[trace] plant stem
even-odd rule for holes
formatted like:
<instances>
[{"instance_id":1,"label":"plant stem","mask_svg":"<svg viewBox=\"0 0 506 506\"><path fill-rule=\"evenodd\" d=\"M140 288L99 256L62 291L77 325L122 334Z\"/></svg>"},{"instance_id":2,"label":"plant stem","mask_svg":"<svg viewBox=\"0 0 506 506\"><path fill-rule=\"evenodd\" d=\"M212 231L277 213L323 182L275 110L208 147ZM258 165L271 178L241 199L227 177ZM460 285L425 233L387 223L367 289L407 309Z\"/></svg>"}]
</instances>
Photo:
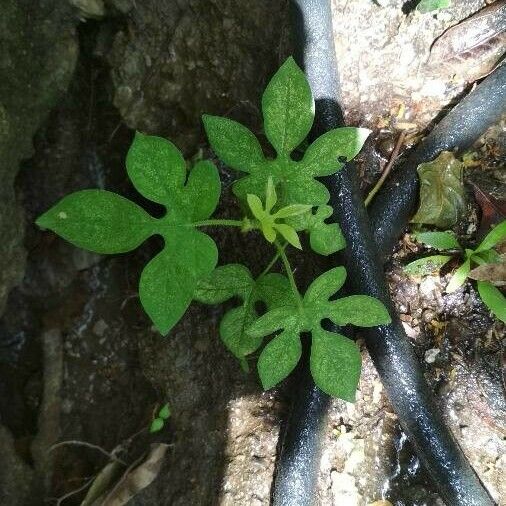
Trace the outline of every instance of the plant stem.
<instances>
[{"instance_id":1,"label":"plant stem","mask_svg":"<svg viewBox=\"0 0 506 506\"><path fill-rule=\"evenodd\" d=\"M366 208L370 203L376 194L380 189L388 176L394 163L397 158L406 134L406 132L402 131L399 136L393 151L388 162L383 171L380 178L376 184L367 196L364 202Z\"/></svg>"},{"instance_id":2,"label":"plant stem","mask_svg":"<svg viewBox=\"0 0 506 506\"><path fill-rule=\"evenodd\" d=\"M298 290L290 264L284 249L276 240L275 245L278 251L279 256L282 260L284 267L286 273L288 278L294 295L296 299L298 308L300 313L303 314L303 305L301 296Z\"/></svg>"},{"instance_id":3,"label":"plant stem","mask_svg":"<svg viewBox=\"0 0 506 506\"><path fill-rule=\"evenodd\" d=\"M265 276L272 268L278 260L280 258L280 254L279 251L278 251L267 266L262 272L259 276L259 278ZM288 244L286 241L281 247L284 250Z\"/></svg>"},{"instance_id":4,"label":"plant stem","mask_svg":"<svg viewBox=\"0 0 506 506\"><path fill-rule=\"evenodd\" d=\"M193 226L223 226L240 227L244 227L244 220L215 219L208 219L210 220L205 220L198 222L192 223Z\"/></svg>"}]
</instances>

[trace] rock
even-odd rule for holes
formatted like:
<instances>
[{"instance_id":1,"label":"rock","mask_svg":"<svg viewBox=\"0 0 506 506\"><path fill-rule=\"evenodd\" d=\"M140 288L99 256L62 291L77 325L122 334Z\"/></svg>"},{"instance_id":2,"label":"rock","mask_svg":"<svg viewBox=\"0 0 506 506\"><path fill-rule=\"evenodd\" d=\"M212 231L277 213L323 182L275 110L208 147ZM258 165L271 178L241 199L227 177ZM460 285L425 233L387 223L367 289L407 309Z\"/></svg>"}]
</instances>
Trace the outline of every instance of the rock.
<instances>
[{"instance_id":1,"label":"rock","mask_svg":"<svg viewBox=\"0 0 506 506\"><path fill-rule=\"evenodd\" d=\"M355 477L346 472L338 472L334 470L331 472L331 476L333 500L333 504L337 506L346 504L348 506L359 506L362 498L355 483Z\"/></svg>"},{"instance_id":2,"label":"rock","mask_svg":"<svg viewBox=\"0 0 506 506\"><path fill-rule=\"evenodd\" d=\"M112 52L109 56L115 88L114 102L129 127L170 138L178 146L189 151L202 137L201 114L205 112L231 116L244 121L250 127L258 124L260 99L264 86L286 55L282 48L284 39L289 37L287 3L264 0L250 2L197 0L176 2L172 0L143 0L129 14L127 28L116 35Z\"/></svg>"},{"instance_id":3,"label":"rock","mask_svg":"<svg viewBox=\"0 0 506 506\"><path fill-rule=\"evenodd\" d=\"M426 351L424 357L426 362L430 364L434 363L440 353L440 350L436 348L433 348Z\"/></svg>"},{"instance_id":4,"label":"rock","mask_svg":"<svg viewBox=\"0 0 506 506\"><path fill-rule=\"evenodd\" d=\"M81 15L88 18L99 18L103 17L105 13L105 9L104 4L102 0L70 0L70 3L79 10Z\"/></svg>"},{"instance_id":5,"label":"rock","mask_svg":"<svg viewBox=\"0 0 506 506\"><path fill-rule=\"evenodd\" d=\"M32 155L32 138L53 106L66 90L74 70L78 51L75 29L78 20L73 18L71 5L57 0L2 0L0 23L0 71L4 77L0 82L0 181L0 235L2 239L0 246L0 315L3 311L7 295L10 289L20 281L23 275L25 256L23 245L24 226L22 210L16 200L13 185L20 161Z\"/></svg>"}]
</instances>

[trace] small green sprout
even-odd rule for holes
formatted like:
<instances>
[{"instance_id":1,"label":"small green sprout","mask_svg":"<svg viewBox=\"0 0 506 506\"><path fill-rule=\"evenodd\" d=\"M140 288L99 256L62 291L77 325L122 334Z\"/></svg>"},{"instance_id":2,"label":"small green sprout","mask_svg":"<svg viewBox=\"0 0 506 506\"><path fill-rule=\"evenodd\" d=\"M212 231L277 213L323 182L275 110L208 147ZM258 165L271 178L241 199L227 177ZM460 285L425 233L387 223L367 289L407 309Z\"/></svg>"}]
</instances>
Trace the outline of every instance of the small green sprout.
<instances>
[{"instance_id":1,"label":"small green sprout","mask_svg":"<svg viewBox=\"0 0 506 506\"><path fill-rule=\"evenodd\" d=\"M153 419L149 428L150 433L154 433L160 431L164 426L167 419L171 416L171 412L170 407L168 403L165 403L158 412L158 416Z\"/></svg>"},{"instance_id":2,"label":"small green sprout","mask_svg":"<svg viewBox=\"0 0 506 506\"><path fill-rule=\"evenodd\" d=\"M260 227L266 240L273 244L276 238L278 232L288 243L301 250L302 247L297 233L293 227L284 223L276 223L276 220L294 217L307 212L311 209L312 205L293 204L283 207L273 214L270 213L277 202L277 196L272 177L269 177L267 182L265 208L262 206L262 202L258 196L251 194L247 194L247 202L255 218L259 221Z\"/></svg>"},{"instance_id":3,"label":"small green sprout","mask_svg":"<svg viewBox=\"0 0 506 506\"><path fill-rule=\"evenodd\" d=\"M453 274L446 288L446 293L452 293L464 284L467 278L473 278L472 270L474 265L482 266L490 264L504 265L506 261L504 255L500 255L494 248L506 240L506 220L494 227L475 249L464 249L451 232L425 232L414 234L417 241L440 251L448 251L457 250L463 258L463 262ZM506 298L492 281L478 280L477 285L478 291L483 302L496 317L506 323ZM441 267L454 257L449 255L436 255L428 256L410 263L404 267L404 271L410 274L425 275Z\"/></svg>"}]
</instances>

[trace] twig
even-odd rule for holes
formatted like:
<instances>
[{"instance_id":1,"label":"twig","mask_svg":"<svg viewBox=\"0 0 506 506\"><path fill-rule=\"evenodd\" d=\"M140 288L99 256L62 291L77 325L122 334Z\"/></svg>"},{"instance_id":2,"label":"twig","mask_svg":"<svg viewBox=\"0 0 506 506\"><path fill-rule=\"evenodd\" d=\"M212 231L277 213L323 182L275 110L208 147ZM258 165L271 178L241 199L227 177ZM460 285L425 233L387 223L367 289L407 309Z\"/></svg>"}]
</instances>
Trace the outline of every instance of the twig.
<instances>
[{"instance_id":1,"label":"twig","mask_svg":"<svg viewBox=\"0 0 506 506\"><path fill-rule=\"evenodd\" d=\"M402 145L404 141L406 135L406 131L401 131L393 151L389 160L383 171L382 175L376 184L367 196L364 203L366 207L368 206L376 194L380 189L388 176L394 163L397 158Z\"/></svg>"},{"instance_id":2,"label":"twig","mask_svg":"<svg viewBox=\"0 0 506 506\"><path fill-rule=\"evenodd\" d=\"M43 358L44 362L43 395L38 417L38 432L32 443L31 448L36 474L46 493L50 490L53 470L53 456L49 455L48 448L57 440L60 430L61 389L63 373L63 349L61 331L54 329L42 333Z\"/></svg>"},{"instance_id":3,"label":"twig","mask_svg":"<svg viewBox=\"0 0 506 506\"><path fill-rule=\"evenodd\" d=\"M60 506L61 503L67 499L83 491L92 484L96 477L94 477L96 476L92 477L88 480L80 487L76 489L71 491L64 495L58 498L54 498L56 499L56 506Z\"/></svg>"},{"instance_id":4,"label":"twig","mask_svg":"<svg viewBox=\"0 0 506 506\"><path fill-rule=\"evenodd\" d=\"M98 451L113 461L115 461L125 466L128 466L124 461L114 455L114 453L109 452L101 447L97 445L88 442L76 440L69 440L67 441L63 441L56 444L50 447L49 451L52 451L59 447L67 445L82 446L90 448Z\"/></svg>"}]
</instances>

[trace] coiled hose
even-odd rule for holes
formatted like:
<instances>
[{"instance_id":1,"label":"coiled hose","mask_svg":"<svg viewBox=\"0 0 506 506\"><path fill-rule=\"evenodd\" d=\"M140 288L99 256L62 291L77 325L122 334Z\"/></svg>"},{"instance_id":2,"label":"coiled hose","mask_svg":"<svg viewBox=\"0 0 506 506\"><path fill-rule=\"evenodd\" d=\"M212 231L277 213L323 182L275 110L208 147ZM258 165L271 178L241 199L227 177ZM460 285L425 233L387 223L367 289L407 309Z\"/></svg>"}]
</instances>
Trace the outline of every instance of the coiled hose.
<instances>
[{"instance_id":1,"label":"coiled hose","mask_svg":"<svg viewBox=\"0 0 506 506\"><path fill-rule=\"evenodd\" d=\"M407 221L416 201L416 165L433 158L441 149L466 148L499 118L492 110L504 108L503 91L496 92L497 80L504 87L504 73L498 69L462 102L458 111L439 124L444 127L434 133L430 142L425 141L426 149L416 150L418 158L410 157L412 164L410 198L405 198L407 191L394 185L396 192L381 191L382 214L375 214L374 237L364 205L356 172L350 164L338 174L323 179L330 191L334 217L341 225L348 244L344 258L348 273L348 289L355 293L366 293L382 300L389 308L393 318L392 324L363 332L367 347L402 426L437 486L440 494L448 506L493 506L494 502L467 461L460 448L443 421L425 381L419 364L390 300L378 251L389 252ZM305 370L288 422L278 461L272 502L276 506L308 506L314 503L317 478L320 461L321 431L329 398L318 390ZM332 35L332 20L329 0L292 0L293 19L299 52L298 59L305 69L316 101L317 133L342 125L343 118L339 102L338 74ZM467 127L463 130L462 110L470 115L480 111L486 116L473 121L471 115L464 120ZM390 206L405 219L392 220L393 215Z\"/></svg>"}]
</instances>

